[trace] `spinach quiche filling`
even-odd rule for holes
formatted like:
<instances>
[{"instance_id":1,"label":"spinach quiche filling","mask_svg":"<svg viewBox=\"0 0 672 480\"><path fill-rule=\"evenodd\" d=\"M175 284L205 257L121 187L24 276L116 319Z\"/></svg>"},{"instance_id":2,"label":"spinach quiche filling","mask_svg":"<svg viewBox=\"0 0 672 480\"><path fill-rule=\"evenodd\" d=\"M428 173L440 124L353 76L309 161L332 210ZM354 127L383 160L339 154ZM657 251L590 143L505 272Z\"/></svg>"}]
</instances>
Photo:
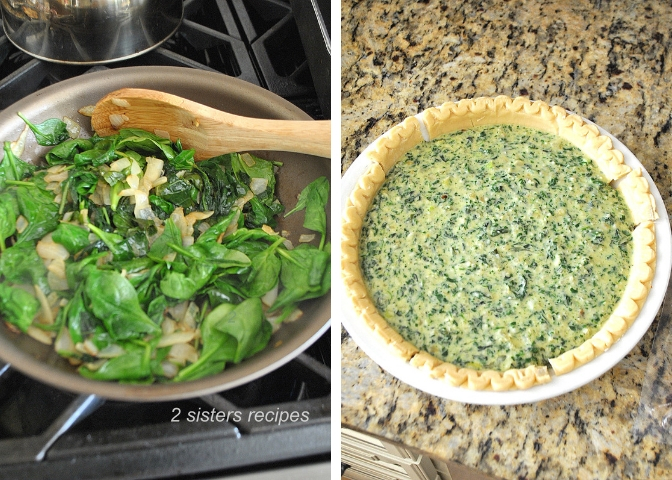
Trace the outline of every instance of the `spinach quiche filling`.
<instances>
[{"instance_id":1,"label":"spinach quiche filling","mask_svg":"<svg viewBox=\"0 0 672 480\"><path fill-rule=\"evenodd\" d=\"M604 325L624 293L632 261L632 233L635 223L619 191L612 187L593 161L562 137L518 125L492 125L454 132L414 147L389 171L363 220L359 245L361 271L370 296L379 313L408 342L442 360L464 368L499 370L547 364L548 360L582 344Z\"/></svg>"}]
</instances>

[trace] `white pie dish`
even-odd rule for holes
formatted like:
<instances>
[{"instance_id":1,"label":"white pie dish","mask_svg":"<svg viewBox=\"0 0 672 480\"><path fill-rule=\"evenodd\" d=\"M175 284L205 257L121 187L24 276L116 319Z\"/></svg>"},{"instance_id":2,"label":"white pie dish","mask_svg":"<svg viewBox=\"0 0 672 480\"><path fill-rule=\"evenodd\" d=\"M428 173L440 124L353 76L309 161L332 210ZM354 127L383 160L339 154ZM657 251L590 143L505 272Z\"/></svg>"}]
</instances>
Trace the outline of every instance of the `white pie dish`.
<instances>
[{"instance_id":1,"label":"white pie dish","mask_svg":"<svg viewBox=\"0 0 672 480\"><path fill-rule=\"evenodd\" d=\"M623 153L627 165L641 169L655 199L660 218L655 221L657 261L655 274L649 295L639 315L633 324L618 341L602 354L583 366L563 375L553 376L551 382L528 389L497 392L486 390L470 390L459 387L453 387L444 381L419 374L418 369L391 352L378 337L356 314L347 298L342 281L335 286L342 301L342 323L355 341L378 365L403 382L428 393L452 400L475 404L504 405L530 403L554 397L583 386L606 372L622 360L641 339L651 325L662 303L669 279L672 265L672 244L669 219L661 197L651 178L636 157L619 141L601 127L599 132L610 137L615 148ZM346 202L360 177L367 171L370 162L366 155L358 157L342 178L341 199L341 209L345 210Z\"/></svg>"}]
</instances>

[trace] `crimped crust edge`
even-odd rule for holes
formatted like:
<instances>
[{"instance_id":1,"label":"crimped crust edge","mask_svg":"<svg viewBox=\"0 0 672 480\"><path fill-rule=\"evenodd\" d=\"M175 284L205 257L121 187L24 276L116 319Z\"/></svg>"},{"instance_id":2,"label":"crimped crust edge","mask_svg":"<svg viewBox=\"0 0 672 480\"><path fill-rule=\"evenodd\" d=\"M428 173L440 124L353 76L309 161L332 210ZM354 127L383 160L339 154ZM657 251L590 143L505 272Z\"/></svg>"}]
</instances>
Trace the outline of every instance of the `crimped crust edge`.
<instances>
[{"instance_id":1,"label":"crimped crust edge","mask_svg":"<svg viewBox=\"0 0 672 480\"><path fill-rule=\"evenodd\" d=\"M633 233L633 263L623 297L608 320L598 332L582 344L549 361L556 375L565 374L588 362L605 351L624 334L637 317L650 289L655 269L655 220L657 216L655 201L649 190L648 183L639 170L633 170L625 164L623 153L614 148L610 138L601 134L595 125L591 124L559 107L521 97L515 98L500 96L492 98L480 98L450 102L429 109L396 125L367 148L363 153L372 163L346 201L342 226L342 273L346 292L356 312L382 341L398 356L429 375L452 386L478 390L504 391L514 389L525 389L552 381L547 366L533 365L524 368L501 371L462 368L440 360L403 339L380 315L368 294L359 263L358 247L362 221L367 212L373 198L384 181L387 173L406 152L423 141L420 120L431 140L450 132L482 125L501 124L514 124L534 128L555 134L569 141L595 162L609 181L622 179L618 186L623 195L637 225Z\"/></svg>"}]
</instances>

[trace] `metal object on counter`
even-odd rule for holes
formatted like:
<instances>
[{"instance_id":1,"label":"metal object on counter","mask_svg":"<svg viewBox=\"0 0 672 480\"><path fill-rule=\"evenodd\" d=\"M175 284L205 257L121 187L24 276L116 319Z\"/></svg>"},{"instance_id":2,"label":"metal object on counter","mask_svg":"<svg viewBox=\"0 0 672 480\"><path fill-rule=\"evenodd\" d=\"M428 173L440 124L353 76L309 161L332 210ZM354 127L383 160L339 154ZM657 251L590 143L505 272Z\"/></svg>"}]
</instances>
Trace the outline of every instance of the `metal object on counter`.
<instances>
[{"instance_id":1,"label":"metal object on counter","mask_svg":"<svg viewBox=\"0 0 672 480\"><path fill-rule=\"evenodd\" d=\"M634 420L633 433L634 438L640 438L645 435L651 435L658 443L672 444L672 358L668 350L672 337L672 281L667 288L663 305L659 314L658 325L647 364L646 375L643 383L638 412Z\"/></svg>"},{"instance_id":2,"label":"metal object on counter","mask_svg":"<svg viewBox=\"0 0 672 480\"><path fill-rule=\"evenodd\" d=\"M64 0L0 0L3 19L3 27L8 39L21 50L40 59L54 62L72 64L95 64L106 63L134 57L154 48L170 37L179 27L183 13L182 0L82 0L75 2Z\"/></svg>"}]
</instances>

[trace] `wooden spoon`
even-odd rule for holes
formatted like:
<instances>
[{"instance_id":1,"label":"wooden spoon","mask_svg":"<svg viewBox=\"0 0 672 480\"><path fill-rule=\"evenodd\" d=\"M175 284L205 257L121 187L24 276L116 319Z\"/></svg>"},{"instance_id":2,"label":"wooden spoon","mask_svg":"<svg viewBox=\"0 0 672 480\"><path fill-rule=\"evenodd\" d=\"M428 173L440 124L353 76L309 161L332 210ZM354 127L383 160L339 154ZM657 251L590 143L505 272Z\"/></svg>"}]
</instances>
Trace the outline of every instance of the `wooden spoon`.
<instances>
[{"instance_id":1,"label":"wooden spoon","mask_svg":"<svg viewBox=\"0 0 672 480\"><path fill-rule=\"evenodd\" d=\"M101 136L110 136L122 128L139 128L164 136L169 136L172 141L179 139L185 148L194 149L196 161L227 153L255 150L271 150L303 153L330 158L330 121L303 121L258 119L234 115L167 93L148 89L126 88L109 93L96 104L91 120L93 130Z\"/></svg>"}]
</instances>

